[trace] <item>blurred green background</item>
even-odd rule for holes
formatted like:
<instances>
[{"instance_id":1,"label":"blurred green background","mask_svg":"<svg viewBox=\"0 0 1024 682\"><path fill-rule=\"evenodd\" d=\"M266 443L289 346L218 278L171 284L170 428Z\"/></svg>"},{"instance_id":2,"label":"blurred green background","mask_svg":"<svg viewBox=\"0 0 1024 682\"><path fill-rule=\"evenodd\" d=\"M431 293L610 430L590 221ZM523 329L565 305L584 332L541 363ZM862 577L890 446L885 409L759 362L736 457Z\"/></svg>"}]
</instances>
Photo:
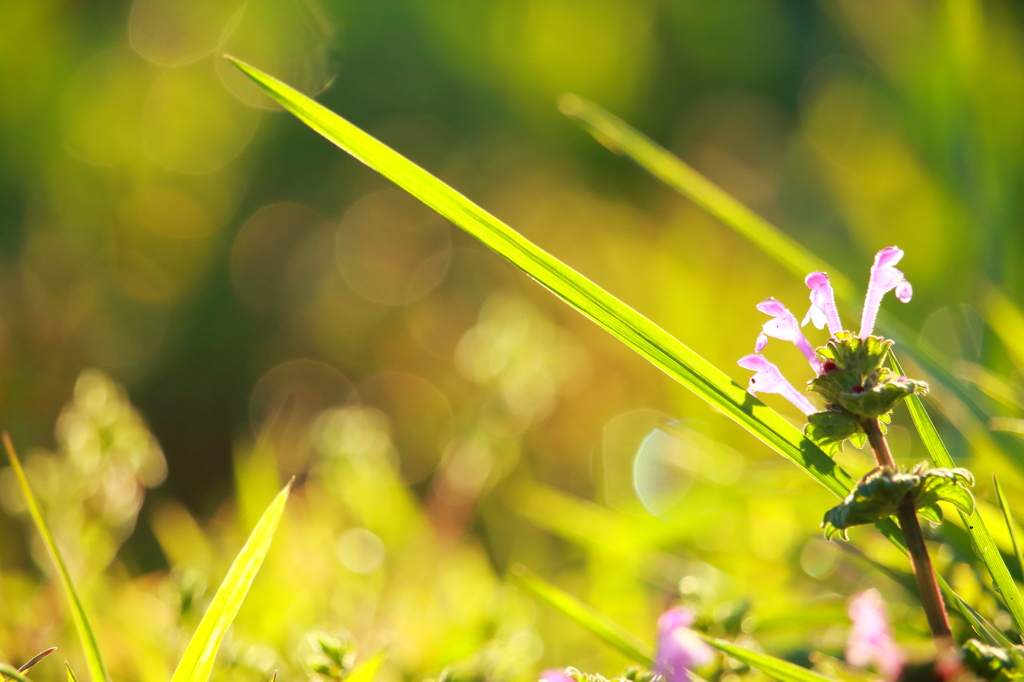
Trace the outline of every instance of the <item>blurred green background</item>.
<instances>
[{"instance_id":1,"label":"blurred green background","mask_svg":"<svg viewBox=\"0 0 1024 682\"><path fill-rule=\"evenodd\" d=\"M904 640L926 634L912 594L819 534L818 522L832 499L788 464L490 252L274 107L219 55L229 52L299 88L422 165L645 314L745 385L735 359L750 352L763 319L753 305L775 295L802 317L807 290L799 279L626 160L605 150L554 106L564 91L588 97L644 131L863 286L875 250L899 244L915 300L885 303L955 378L929 402L956 459L976 470L985 515L993 512L988 475L996 471L1018 509L1024 502L1023 416L1024 292L1024 18L1017 2L858 0L819 3L760 0L96 0L4 0L0 13L0 414L20 447L95 618L115 679L164 681L228 563L272 495L293 474L300 482L279 538L223 653L219 676L300 678L308 630L348 631L364 654L387 646L383 680L435 678L450 664L466 679L531 679L541 667L570 665L613 674L626 661L503 580L508 565L521 561L648 638L659 611L683 598L714 632L756 638L771 652L805 661L810 650L841 651L846 597L865 586L883 590ZM0 473L0 658L18 663L55 642L73 663L81 658L9 469ZM953 522L936 533L939 569L982 613L1005 625L990 587L971 576L969 541ZM892 426L892 450L904 465L926 457L902 410ZM798 351L775 344L771 356L797 384L809 377ZM853 537L874 559L908 570L872 530ZM839 458L857 476L870 468L870 454L850 449ZM995 515L989 524L1007 556L1013 548ZM64 674L52 664L36 674L45 681ZM796 423L795 409L768 398Z\"/></svg>"}]
</instances>

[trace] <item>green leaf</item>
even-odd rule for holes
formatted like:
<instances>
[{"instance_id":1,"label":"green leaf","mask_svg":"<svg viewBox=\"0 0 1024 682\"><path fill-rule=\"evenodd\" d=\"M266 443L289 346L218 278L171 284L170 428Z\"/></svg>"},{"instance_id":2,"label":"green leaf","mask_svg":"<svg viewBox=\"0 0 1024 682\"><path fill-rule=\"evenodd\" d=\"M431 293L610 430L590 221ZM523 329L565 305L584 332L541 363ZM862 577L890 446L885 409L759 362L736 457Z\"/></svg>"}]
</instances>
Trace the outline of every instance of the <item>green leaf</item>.
<instances>
[{"instance_id":1,"label":"green leaf","mask_svg":"<svg viewBox=\"0 0 1024 682\"><path fill-rule=\"evenodd\" d=\"M895 515L904 499L908 496L913 500L916 510L928 519L937 523L943 520L942 510L936 503L942 500L951 503L965 514L974 511L974 498L965 486L974 484L973 474L963 468L928 468L927 463L923 462L907 472L896 471L887 467L876 468L861 479L842 503L826 512L822 525L828 539L838 532L846 539L846 529L855 526L879 522Z\"/></svg>"},{"instance_id":2,"label":"green leaf","mask_svg":"<svg viewBox=\"0 0 1024 682\"><path fill-rule=\"evenodd\" d=\"M591 102L574 95L564 95L558 102L563 113L579 121L603 144L616 153L625 153L656 177L691 200L756 245L802 280L809 272L830 270L830 281L838 297L852 299L854 290L850 281L830 268L825 262L710 181L684 162L621 120Z\"/></svg>"},{"instance_id":3,"label":"green leaf","mask_svg":"<svg viewBox=\"0 0 1024 682\"><path fill-rule=\"evenodd\" d=\"M270 504L234 561L202 619L172 677L171 682L207 682L211 672L217 652L225 634L238 612L267 554L286 504L292 483L290 482Z\"/></svg>"},{"instance_id":4,"label":"green leaf","mask_svg":"<svg viewBox=\"0 0 1024 682\"><path fill-rule=\"evenodd\" d=\"M649 320L572 269L536 246L480 207L421 168L313 100L253 67L238 60L227 57L285 108L317 132L367 165L381 173L427 205L490 247L663 371L734 420L783 456L795 463L838 497L843 497L853 482L852 478L786 420L689 348Z\"/></svg>"},{"instance_id":5,"label":"green leaf","mask_svg":"<svg viewBox=\"0 0 1024 682\"><path fill-rule=\"evenodd\" d=\"M32 519L55 566L67 600L71 615L83 647L88 668L93 682L107 682L108 677L94 632L87 617L81 600L74 586L66 563L44 518L40 507L31 488L9 435L5 431L2 437L11 465Z\"/></svg>"},{"instance_id":6,"label":"green leaf","mask_svg":"<svg viewBox=\"0 0 1024 682\"><path fill-rule=\"evenodd\" d=\"M651 668L655 662L653 649L641 640L601 613L532 573L526 567L517 564L511 568L512 574L533 594L558 610L633 661Z\"/></svg>"},{"instance_id":7,"label":"green leaf","mask_svg":"<svg viewBox=\"0 0 1024 682\"><path fill-rule=\"evenodd\" d=\"M769 655L747 649L730 642L706 636L702 637L707 643L734 658L781 682L831 682L831 680L811 670Z\"/></svg>"},{"instance_id":8,"label":"green leaf","mask_svg":"<svg viewBox=\"0 0 1024 682\"><path fill-rule=\"evenodd\" d=\"M843 442L862 432L860 425L856 418L847 411L829 410L810 414L804 430L805 436L811 440L830 456L834 456L842 451Z\"/></svg>"},{"instance_id":9,"label":"green leaf","mask_svg":"<svg viewBox=\"0 0 1024 682\"><path fill-rule=\"evenodd\" d=\"M971 538L975 551L988 570L997 590L1001 595L1016 625L1019 632L1024 632L1024 602L994 541L978 509L974 508L970 513L960 512L962 521ZM940 467L954 467L953 460L941 439L933 422L925 409L920 397L912 395L905 400L916 428L935 466ZM903 374L902 367L891 352L889 358L893 368L899 374Z\"/></svg>"},{"instance_id":10,"label":"green leaf","mask_svg":"<svg viewBox=\"0 0 1024 682\"><path fill-rule=\"evenodd\" d=\"M1003 494L1001 487L995 475L993 473L993 483L999 504L1003 513L1004 517L1018 563L1020 569L1024 575L1024 553L1022 553L1022 548L1017 538L1016 527L1008 502Z\"/></svg>"}]
</instances>

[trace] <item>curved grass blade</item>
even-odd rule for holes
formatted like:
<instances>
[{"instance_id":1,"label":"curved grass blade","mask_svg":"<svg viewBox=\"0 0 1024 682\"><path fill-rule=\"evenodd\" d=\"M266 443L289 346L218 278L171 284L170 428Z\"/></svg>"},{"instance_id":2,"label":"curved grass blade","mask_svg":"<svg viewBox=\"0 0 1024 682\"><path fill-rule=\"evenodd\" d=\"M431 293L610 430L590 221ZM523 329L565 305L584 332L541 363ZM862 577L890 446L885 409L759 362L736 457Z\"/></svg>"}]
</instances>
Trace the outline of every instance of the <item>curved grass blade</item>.
<instances>
[{"instance_id":1,"label":"curved grass blade","mask_svg":"<svg viewBox=\"0 0 1024 682\"><path fill-rule=\"evenodd\" d=\"M1008 502L1003 494L1001 487L995 475L993 473L993 483L999 504L1003 513L1018 564L1023 575L1024 573L1024 555L1016 533L1016 526Z\"/></svg>"},{"instance_id":2,"label":"curved grass blade","mask_svg":"<svg viewBox=\"0 0 1024 682\"><path fill-rule=\"evenodd\" d=\"M828 270L838 303L855 311L861 304L848 278L713 183L683 161L620 119L593 103L574 95L564 95L558 102L563 113L580 122L597 140L616 153L626 154L639 165L744 237L801 279L810 271ZM913 344L907 342L917 335L884 310L879 319L879 326L907 352L958 401L966 407L964 426L1020 467L1024 468L1024 449L1021 444L999 434L988 434L987 426L990 415L950 372L947 365L930 345L920 342ZM989 298L989 312L996 308L1005 312L1006 306L995 305L1006 299ZM1005 313L999 319L1010 319Z\"/></svg>"},{"instance_id":3,"label":"curved grass blade","mask_svg":"<svg viewBox=\"0 0 1024 682\"><path fill-rule=\"evenodd\" d=\"M844 497L855 481L786 420L689 348L649 320L560 261L536 246L480 207L418 166L318 103L244 62L227 57L239 68L284 107L317 132L370 167L376 170L497 252L663 371L734 420L783 456L795 463L837 496Z\"/></svg>"},{"instance_id":4,"label":"curved grass blade","mask_svg":"<svg viewBox=\"0 0 1024 682\"><path fill-rule=\"evenodd\" d=\"M753 651L720 639L702 635L703 639L710 645L753 668L781 682L833 682L827 678L809 669L801 667L793 663L765 654Z\"/></svg>"},{"instance_id":5,"label":"curved grass blade","mask_svg":"<svg viewBox=\"0 0 1024 682\"><path fill-rule=\"evenodd\" d=\"M5 432L1 436L19 486L25 499L30 515L57 570L58 576L64 590L75 626L83 646L88 670L93 682L107 682L108 677L94 632L87 617L81 600L75 588L65 561L47 524L19 460L9 434Z\"/></svg>"},{"instance_id":6,"label":"curved grass blade","mask_svg":"<svg viewBox=\"0 0 1024 682\"><path fill-rule=\"evenodd\" d=\"M32 658L18 669L20 673L25 673L55 651L56 651L57 647L51 647L45 650L44 650Z\"/></svg>"},{"instance_id":7,"label":"curved grass blade","mask_svg":"<svg viewBox=\"0 0 1024 682\"><path fill-rule=\"evenodd\" d=\"M969 514L959 513L963 523L971 538L976 553L988 570L995 586L1011 614L1019 632L1024 632L1024 602L994 541L977 507ZM915 426L935 466L951 468L955 466L953 460L941 439L919 396L912 395L907 398L906 403ZM889 358L893 368L899 375L904 375L902 368L894 356L890 353Z\"/></svg>"},{"instance_id":8,"label":"curved grass blade","mask_svg":"<svg viewBox=\"0 0 1024 682\"><path fill-rule=\"evenodd\" d=\"M567 94L559 98L559 109L566 115L578 121L601 143L615 153L625 153L646 170L739 233L772 257L802 280L809 272L829 270L832 286L838 298L853 299L854 287L848 279L831 268L821 259L706 178L688 164L621 120L595 104L575 95Z\"/></svg>"},{"instance_id":9,"label":"curved grass blade","mask_svg":"<svg viewBox=\"0 0 1024 682\"><path fill-rule=\"evenodd\" d=\"M67 661L65 661L66 670L67 676L67 682L78 682L78 678Z\"/></svg>"},{"instance_id":10,"label":"curved grass blade","mask_svg":"<svg viewBox=\"0 0 1024 682\"><path fill-rule=\"evenodd\" d=\"M593 608L542 579L523 566L517 564L511 568L511 573L533 594L558 610L633 661L651 668L655 665L654 651L651 647L610 619Z\"/></svg>"},{"instance_id":11,"label":"curved grass blade","mask_svg":"<svg viewBox=\"0 0 1024 682\"><path fill-rule=\"evenodd\" d=\"M216 593L209 608L203 617L172 677L171 682L207 682L211 672L217 652L225 634L238 612L266 556L287 502L292 483L291 482L277 495L264 513L236 558Z\"/></svg>"}]
</instances>

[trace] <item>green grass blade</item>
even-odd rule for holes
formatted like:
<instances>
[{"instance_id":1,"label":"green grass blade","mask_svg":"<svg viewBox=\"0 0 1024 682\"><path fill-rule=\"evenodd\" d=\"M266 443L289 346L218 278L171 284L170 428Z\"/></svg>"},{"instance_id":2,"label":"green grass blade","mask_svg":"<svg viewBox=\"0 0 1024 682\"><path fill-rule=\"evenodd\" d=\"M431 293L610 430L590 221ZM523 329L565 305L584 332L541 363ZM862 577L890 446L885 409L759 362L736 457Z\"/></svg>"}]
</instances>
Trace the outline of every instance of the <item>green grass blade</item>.
<instances>
[{"instance_id":1,"label":"green grass blade","mask_svg":"<svg viewBox=\"0 0 1024 682\"><path fill-rule=\"evenodd\" d=\"M1002 510L1018 564L1023 575L1024 573L1024 555L1016 533L1016 526L1008 502L1003 493L1000 485L995 475L993 473L993 484L1001 510Z\"/></svg>"},{"instance_id":2,"label":"green grass blade","mask_svg":"<svg viewBox=\"0 0 1024 682\"><path fill-rule=\"evenodd\" d=\"M512 574L533 594L558 610L633 661L651 668L654 664L654 652L651 647L610 619L579 600L540 578L521 565L514 565L511 570Z\"/></svg>"},{"instance_id":3,"label":"green grass blade","mask_svg":"<svg viewBox=\"0 0 1024 682\"><path fill-rule=\"evenodd\" d=\"M689 348L649 320L581 275L530 242L493 216L421 168L313 100L249 65L228 57L244 72L284 107L313 129L367 165L376 170L497 252L693 392L723 412L786 458L791 460L837 496L843 497L853 484L853 479L787 421Z\"/></svg>"},{"instance_id":4,"label":"green grass blade","mask_svg":"<svg viewBox=\"0 0 1024 682\"><path fill-rule=\"evenodd\" d=\"M67 661L65 661L67 677L67 682L78 682L78 678Z\"/></svg>"},{"instance_id":5,"label":"green grass blade","mask_svg":"<svg viewBox=\"0 0 1024 682\"><path fill-rule=\"evenodd\" d=\"M275 498L264 513L236 558L216 593L209 608L203 617L172 677L171 682L207 682L211 672L217 652L225 634L238 612L266 556L283 513L291 488L290 482Z\"/></svg>"},{"instance_id":6,"label":"green grass blade","mask_svg":"<svg viewBox=\"0 0 1024 682\"><path fill-rule=\"evenodd\" d=\"M44 650L32 658L18 669L20 673L25 673L43 660L57 649L56 647L51 647L45 650Z\"/></svg>"},{"instance_id":7,"label":"green grass blade","mask_svg":"<svg viewBox=\"0 0 1024 682\"><path fill-rule=\"evenodd\" d=\"M977 507L969 514L958 512L972 540L975 551L988 570L997 590L1001 595L1019 631L1024 633L1024 602L994 541ZM955 464L938 433L920 398L914 394L907 398L906 403L915 426L935 466L953 468ZM901 375L905 375L896 357L890 353L889 357L894 370Z\"/></svg>"},{"instance_id":8,"label":"green grass blade","mask_svg":"<svg viewBox=\"0 0 1024 682\"><path fill-rule=\"evenodd\" d=\"M810 272L829 270L831 282L838 298L852 299L854 295L853 285L848 279L828 267L825 262L706 178L686 163L626 123L595 104L575 95L567 94L559 98L559 108L566 115L578 121L604 145L616 153L624 153L653 175L735 230L802 279Z\"/></svg>"},{"instance_id":9,"label":"green grass blade","mask_svg":"<svg viewBox=\"0 0 1024 682\"><path fill-rule=\"evenodd\" d=\"M5 432L2 437L11 465L32 519L55 566L67 600L73 621L83 646L88 669L93 682L107 682L108 677L94 632L85 613L82 601L75 588L65 561L44 518L40 507L31 488L9 435Z\"/></svg>"},{"instance_id":10,"label":"green grass blade","mask_svg":"<svg viewBox=\"0 0 1024 682\"><path fill-rule=\"evenodd\" d=\"M833 682L829 679L811 670L772 656L750 650L729 642L715 638L703 636L704 641L721 651L755 669L781 682Z\"/></svg>"}]
</instances>

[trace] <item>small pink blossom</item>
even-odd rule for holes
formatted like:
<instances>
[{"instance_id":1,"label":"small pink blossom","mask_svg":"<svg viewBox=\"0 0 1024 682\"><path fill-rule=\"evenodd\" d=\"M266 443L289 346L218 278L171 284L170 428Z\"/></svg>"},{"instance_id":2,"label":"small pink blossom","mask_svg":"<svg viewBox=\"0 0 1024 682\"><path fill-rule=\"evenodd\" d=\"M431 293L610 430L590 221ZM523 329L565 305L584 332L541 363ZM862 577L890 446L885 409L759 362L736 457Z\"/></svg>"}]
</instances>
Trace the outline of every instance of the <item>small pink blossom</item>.
<instances>
[{"instance_id":1,"label":"small pink blossom","mask_svg":"<svg viewBox=\"0 0 1024 682\"><path fill-rule=\"evenodd\" d=\"M714 652L690 626L694 623L695 615L688 609L677 607L667 611L658 619L658 647L654 669L668 682L684 682L688 680L687 671L708 664L713 660Z\"/></svg>"},{"instance_id":2,"label":"small pink blossom","mask_svg":"<svg viewBox=\"0 0 1024 682\"><path fill-rule=\"evenodd\" d=\"M902 272L894 267L903 257L904 252L896 246L884 248L877 253L873 264L862 315L860 337L865 338L871 335L883 296L890 291L894 290L897 297L902 303L910 302L913 293L912 286L905 278Z\"/></svg>"},{"instance_id":3,"label":"small pink blossom","mask_svg":"<svg viewBox=\"0 0 1024 682\"><path fill-rule=\"evenodd\" d=\"M852 621L852 628L848 637L845 656L848 663L859 668L867 668L873 664L877 671L887 679L894 680L900 675L904 662L904 656L896 644L881 596L877 590L870 589L851 598L848 608L848 614Z\"/></svg>"},{"instance_id":4,"label":"small pink blossom","mask_svg":"<svg viewBox=\"0 0 1024 682\"><path fill-rule=\"evenodd\" d=\"M810 344L804 335L796 318L782 303L773 298L767 298L756 306L758 310L773 317L765 323L755 345L755 352L760 352L766 346L768 337L771 337L794 343L807 359L816 373L820 374L822 370L821 363Z\"/></svg>"},{"instance_id":5,"label":"small pink blossom","mask_svg":"<svg viewBox=\"0 0 1024 682\"><path fill-rule=\"evenodd\" d=\"M818 330L823 329L827 323L831 336L843 330L836 305L834 293L827 274L823 272L812 272L805 279L805 283L811 290L809 294L811 305L801 325L805 326L811 321Z\"/></svg>"},{"instance_id":6,"label":"small pink blossom","mask_svg":"<svg viewBox=\"0 0 1024 682\"><path fill-rule=\"evenodd\" d=\"M544 671L543 671L540 677L540 682L576 682L576 680L563 669L549 669Z\"/></svg>"},{"instance_id":7,"label":"small pink blossom","mask_svg":"<svg viewBox=\"0 0 1024 682\"><path fill-rule=\"evenodd\" d=\"M752 354L743 357L737 362L741 367L755 371L748 384L748 392L752 395L759 393L773 393L781 395L792 403L806 415L812 414L818 411L781 373L776 365L760 354Z\"/></svg>"}]
</instances>

